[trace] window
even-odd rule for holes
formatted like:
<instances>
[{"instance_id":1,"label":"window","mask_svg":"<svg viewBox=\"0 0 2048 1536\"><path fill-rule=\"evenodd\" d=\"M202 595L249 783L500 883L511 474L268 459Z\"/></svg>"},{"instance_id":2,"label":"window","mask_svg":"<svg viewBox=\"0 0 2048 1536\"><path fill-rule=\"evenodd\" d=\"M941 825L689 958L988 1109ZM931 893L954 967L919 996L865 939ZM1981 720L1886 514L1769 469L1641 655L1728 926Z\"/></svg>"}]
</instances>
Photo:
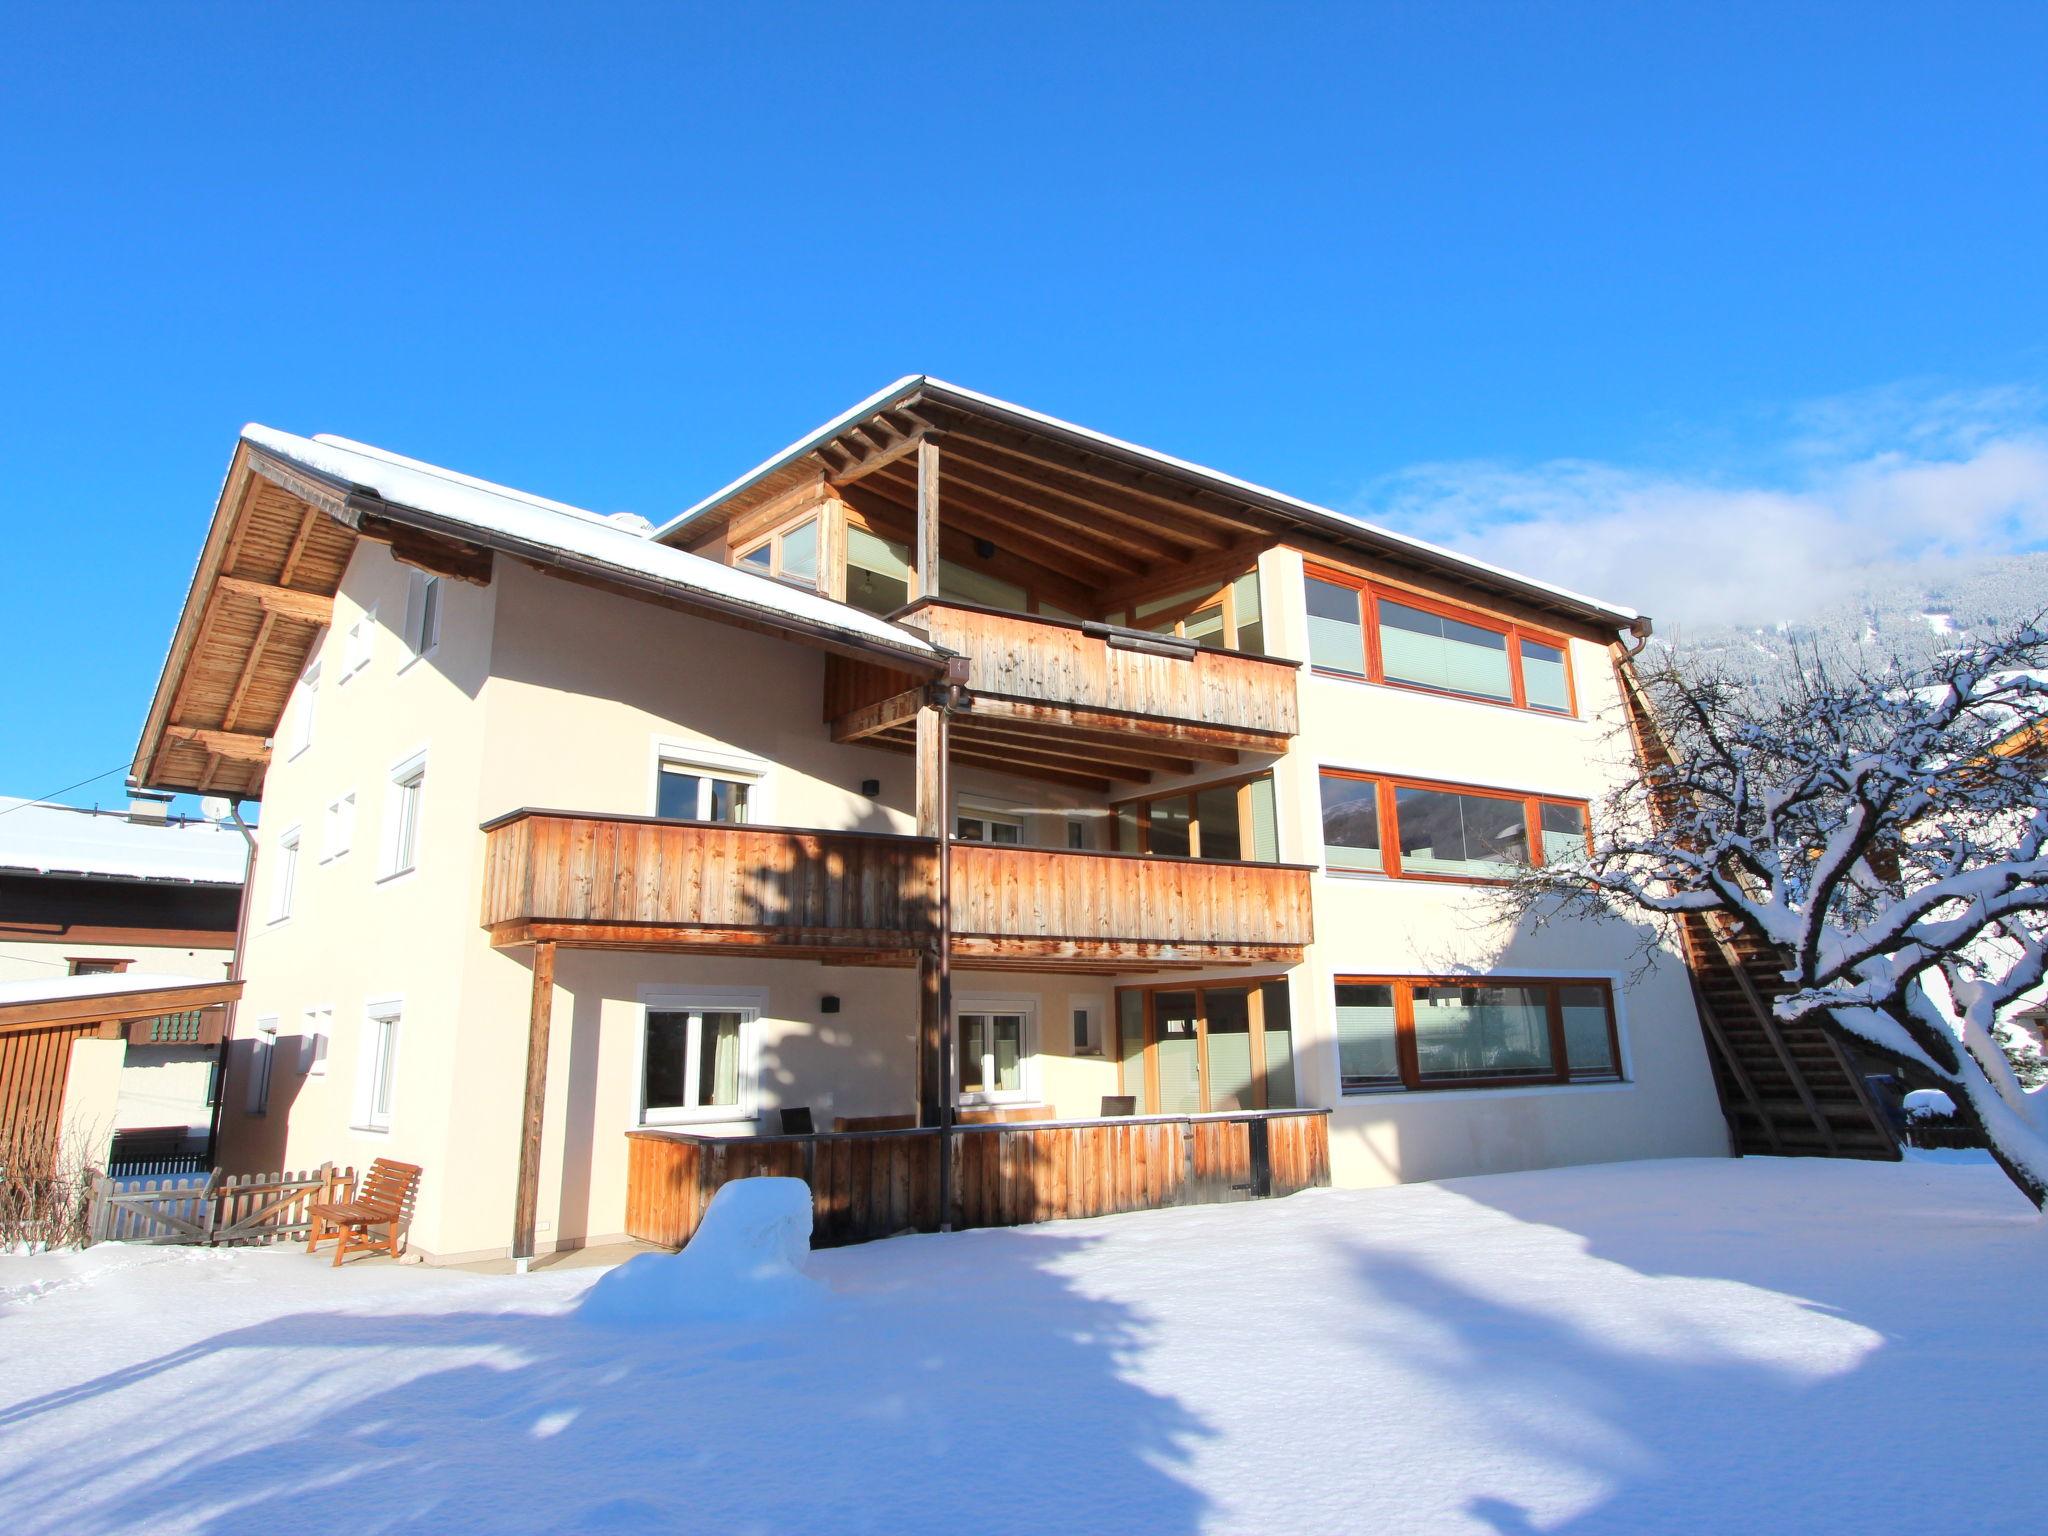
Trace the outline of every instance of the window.
<instances>
[{"instance_id":1,"label":"window","mask_svg":"<svg viewBox=\"0 0 2048 1536\"><path fill-rule=\"evenodd\" d=\"M1566 640L1506 620L1378 587L1347 574L1311 566L1306 571L1310 664L1319 671L1560 715L1576 713Z\"/></svg>"},{"instance_id":2,"label":"window","mask_svg":"<svg viewBox=\"0 0 2048 1536\"><path fill-rule=\"evenodd\" d=\"M317 690L321 666L316 662L304 672L296 687L293 712L294 724L289 756L295 757L312 744L317 703Z\"/></svg>"},{"instance_id":3,"label":"window","mask_svg":"<svg viewBox=\"0 0 2048 1536\"><path fill-rule=\"evenodd\" d=\"M343 672L341 681L346 681L370 663L377 616L377 608L373 606L360 615L348 628L345 638Z\"/></svg>"},{"instance_id":4,"label":"window","mask_svg":"<svg viewBox=\"0 0 2048 1536\"><path fill-rule=\"evenodd\" d=\"M275 924L291 916L301 841L301 830L294 826L281 835L278 842L276 868L272 878L272 895L270 921Z\"/></svg>"},{"instance_id":5,"label":"window","mask_svg":"<svg viewBox=\"0 0 2048 1536\"><path fill-rule=\"evenodd\" d=\"M412 871L417 863L426 764L423 753L398 765L391 774L388 802L384 868L381 878L388 878Z\"/></svg>"},{"instance_id":6,"label":"window","mask_svg":"<svg viewBox=\"0 0 2048 1536\"><path fill-rule=\"evenodd\" d=\"M861 526L847 525L847 553L846 602L872 614L887 615L905 606L910 600L909 547L884 538Z\"/></svg>"},{"instance_id":7,"label":"window","mask_svg":"<svg viewBox=\"0 0 2048 1536\"><path fill-rule=\"evenodd\" d=\"M68 974L74 976L125 973L132 963L130 958L77 957L68 959Z\"/></svg>"},{"instance_id":8,"label":"window","mask_svg":"<svg viewBox=\"0 0 2048 1536\"><path fill-rule=\"evenodd\" d=\"M656 815L662 818L746 824L755 781L752 776L716 772L708 768L663 759L658 770Z\"/></svg>"},{"instance_id":9,"label":"window","mask_svg":"<svg viewBox=\"0 0 2048 1536\"><path fill-rule=\"evenodd\" d=\"M982 809L969 809L956 816L954 837L959 841L1017 846L1022 844L1023 824L1021 818Z\"/></svg>"},{"instance_id":10,"label":"window","mask_svg":"<svg viewBox=\"0 0 2048 1536\"><path fill-rule=\"evenodd\" d=\"M1257 571L1250 571L1220 586L1200 587L1134 605L1129 614L1129 627L1178 636L1205 648L1228 649L1263 655L1263 608Z\"/></svg>"},{"instance_id":11,"label":"window","mask_svg":"<svg viewBox=\"0 0 2048 1536\"><path fill-rule=\"evenodd\" d=\"M1085 851L1093 848L1094 842L1088 818L1081 813L1069 814L1066 824L1067 848L1076 851Z\"/></svg>"},{"instance_id":12,"label":"window","mask_svg":"<svg viewBox=\"0 0 2048 1536\"><path fill-rule=\"evenodd\" d=\"M1198 786L1116 807L1119 850L1164 856L1275 863L1279 858L1276 809L1271 774Z\"/></svg>"},{"instance_id":13,"label":"window","mask_svg":"<svg viewBox=\"0 0 2048 1536\"><path fill-rule=\"evenodd\" d=\"M955 1012L955 1034L957 1045L957 1084L961 1100L970 1104L1028 1101L1033 1091L1027 1068L1034 1030L1030 1006L1023 1004L980 1003L964 1000Z\"/></svg>"},{"instance_id":14,"label":"window","mask_svg":"<svg viewBox=\"0 0 2048 1536\"><path fill-rule=\"evenodd\" d=\"M325 808L323 826L323 862L337 859L347 854L352 844L355 819L356 799L355 793L351 791L330 801Z\"/></svg>"},{"instance_id":15,"label":"window","mask_svg":"<svg viewBox=\"0 0 2048 1536\"><path fill-rule=\"evenodd\" d=\"M246 1112L251 1115L262 1115L267 1113L277 1032L277 1019L272 1015L257 1020L257 1029L251 1041L246 1104Z\"/></svg>"},{"instance_id":16,"label":"window","mask_svg":"<svg viewBox=\"0 0 2048 1536\"><path fill-rule=\"evenodd\" d=\"M722 998L705 1000L701 1007L683 999L649 1001L643 1031L641 1118L645 1124L744 1119L753 1116L753 1037L758 1008Z\"/></svg>"},{"instance_id":17,"label":"window","mask_svg":"<svg viewBox=\"0 0 2048 1536\"><path fill-rule=\"evenodd\" d=\"M1120 1092L1137 1098L1144 1113L1187 1114L1213 1111L1293 1107L1295 1095L1290 1007L1287 982L1278 978L1226 985L1174 985L1118 991Z\"/></svg>"},{"instance_id":18,"label":"window","mask_svg":"<svg viewBox=\"0 0 2048 1536\"><path fill-rule=\"evenodd\" d=\"M1477 880L1510 878L1536 848L1538 861L1551 865L1586 856L1588 811L1584 802L1387 778L1325 768L1320 775L1325 868L1334 873L1382 873L1396 877Z\"/></svg>"},{"instance_id":19,"label":"window","mask_svg":"<svg viewBox=\"0 0 2048 1536\"><path fill-rule=\"evenodd\" d=\"M740 567L796 585L816 589L819 583L820 565L820 519L813 515L776 532L738 555L735 562Z\"/></svg>"},{"instance_id":20,"label":"window","mask_svg":"<svg viewBox=\"0 0 2048 1536\"><path fill-rule=\"evenodd\" d=\"M299 1072L304 1075L326 1075L332 1012L329 1008L307 1009L303 1015L299 1054Z\"/></svg>"},{"instance_id":21,"label":"window","mask_svg":"<svg viewBox=\"0 0 2048 1536\"><path fill-rule=\"evenodd\" d=\"M1024 587L975 568L941 559L939 592L946 599L1014 613L1028 613L1031 609L1029 595Z\"/></svg>"},{"instance_id":22,"label":"window","mask_svg":"<svg viewBox=\"0 0 2048 1536\"><path fill-rule=\"evenodd\" d=\"M395 1065L403 1007L395 1001L371 1004L366 1010L364 1033L358 1069L356 1128L387 1132L391 1127L395 1079Z\"/></svg>"},{"instance_id":23,"label":"window","mask_svg":"<svg viewBox=\"0 0 2048 1536\"><path fill-rule=\"evenodd\" d=\"M437 646L440 623L441 577L414 568L409 574L405 636L405 642L412 660L430 653Z\"/></svg>"},{"instance_id":24,"label":"window","mask_svg":"<svg viewBox=\"0 0 2048 1536\"><path fill-rule=\"evenodd\" d=\"M1102 1029L1104 1010L1102 1002L1095 999L1070 1001L1070 1013L1073 1030L1073 1054L1078 1055L1101 1055L1103 1050Z\"/></svg>"},{"instance_id":25,"label":"window","mask_svg":"<svg viewBox=\"0 0 2048 1536\"><path fill-rule=\"evenodd\" d=\"M1619 1051L1610 984L1604 981L1509 980L1485 978L1339 978L1334 989L1341 1091L1346 1094L1409 1089L1489 1087L1619 1080Z\"/></svg>"}]
</instances>

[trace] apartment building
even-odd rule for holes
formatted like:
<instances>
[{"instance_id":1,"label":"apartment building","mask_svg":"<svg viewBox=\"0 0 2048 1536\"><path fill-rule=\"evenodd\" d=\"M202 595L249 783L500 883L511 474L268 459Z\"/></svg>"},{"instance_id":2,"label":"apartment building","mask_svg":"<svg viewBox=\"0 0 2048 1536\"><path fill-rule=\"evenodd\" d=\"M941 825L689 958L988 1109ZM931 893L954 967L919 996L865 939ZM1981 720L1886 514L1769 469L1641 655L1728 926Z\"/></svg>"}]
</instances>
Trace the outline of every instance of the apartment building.
<instances>
[{"instance_id":1,"label":"apartment building","mask_svg":"<svg viewBox=\"0 0 2048 1536\"><path fill-rule=\"evenodd\" d=\"M804 1142L805 1169L865 1137L961 1126L1184 1122L1312 1122L1317 1176L1357 1185L1623 1158L1726 1154L1730 1138L1684 963L1625 926L1505 921L1491 900L1516 862L1572 858L1588 838L1588 810L1628 764L1616 655L1649 631L1643 616L925 376L864 401L662 526L573 508L344 440L248 427L237 445L137 755L145 784L261 802L259 852L222 1128L230 1168L401 1158L427 1168L413 1242L438 1260L593 1243L648 1230L645 1145Z\"/></svg>"}]
</instances>

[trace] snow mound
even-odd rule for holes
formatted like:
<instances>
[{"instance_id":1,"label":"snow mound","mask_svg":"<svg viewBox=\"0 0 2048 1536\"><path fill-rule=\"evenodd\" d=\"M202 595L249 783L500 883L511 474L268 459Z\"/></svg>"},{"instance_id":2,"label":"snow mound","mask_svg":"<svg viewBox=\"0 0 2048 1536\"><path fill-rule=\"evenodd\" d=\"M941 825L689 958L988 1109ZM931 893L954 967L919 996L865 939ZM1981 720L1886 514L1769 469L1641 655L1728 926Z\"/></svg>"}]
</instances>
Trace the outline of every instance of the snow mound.
<instances>
[{"instance_id":1,"label":"snow mound","mask_svg":"<svg viewBox=\"0 0 2048 1536\"><path fill-rule=\"evenodd\" d=\"M708 1321L764 1320L784 1317L817 1305L826 1293L805 1271L812 1227L812 1193L804 1180L781 1177L757 1177L729 1182L717 1191L688 1245L679 1254L642 1254L603 1276L584 1296L576 1312L583 1322L606 1328L651 1329Z\"/></svg>"},{"instance_id":2,"label":"snow mound","mask_svg":"<svg viewBox=\"0 0 2048 1536\"><path fill-rule=\"evenodd\" d=\"M1924 1089L1908 1092L1903 1099L1903 1108L1910 1117L1947 1117L1955 1115L1955 1106L1949 1095L1941 1090Z\"/></svg>"}]
</instances>

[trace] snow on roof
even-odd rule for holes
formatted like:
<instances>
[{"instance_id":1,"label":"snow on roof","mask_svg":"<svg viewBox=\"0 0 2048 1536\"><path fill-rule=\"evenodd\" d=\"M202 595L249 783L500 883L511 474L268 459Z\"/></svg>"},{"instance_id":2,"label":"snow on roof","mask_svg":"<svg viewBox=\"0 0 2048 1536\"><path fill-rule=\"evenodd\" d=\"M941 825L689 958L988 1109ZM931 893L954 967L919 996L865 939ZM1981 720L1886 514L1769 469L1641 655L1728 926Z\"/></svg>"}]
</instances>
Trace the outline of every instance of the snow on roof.
<instances>
[{"instance_id":1,"label":"snow on roof","mask_svg":"<svg viewBox=\"0 0 2048 1536\"><path fill-rule=\"evenodd\" d=\"M187 975L129 971L118 973L106 973L0 981L0 1007L43 1002L59 1002L132 993L142 993L181 988L219 988L225 981L209 981Z\"/></svg>"},{"instance_id":2,"label":"snow on roof","mask_svg":"<svg viewBox=\"0 0 2048 1536\"><path fill-rule=\"evenodd\" d=\"M514 544L565 553L587 564L705 598L725 608L745 608L803 627L861 639L924 658L940 655L924 636L817 593L655 542L643 528L645 519L609 516L553 501L335 436L302 437L253 423L243 428L242 437L261 449L327 479L369 491L387 503L426 514L496 548Z\"/></svg>"},{"instance_id":3,"label":"snow on roof","mask_svg":"<svg viewBox=\"0 0 2048 1536\"><path fill-rule=\"evenodd\" d=\"M974 405L1137 457L1296 513L1311 522L1333 522L1387 543L1405 548L1436 562L1450 564L1598 612L1622 624L1642 617L1636 610L1610 603L1500 567L1465 554L1177 457L926 375L911 375L899 380L840 414L662 525L653 536L662 539L777 468L830 440L846 427L920 388L951 395Z\"/></svg>"},{"instance_id":4,"label":"snow on roof","mask_svg":"<svg viewBox=\"0 0 2048 1536\"><path fill-rule=\"evenodd\" d=\"M247 842L238 829L206 821L135 822L123 811L98 811L13 797L0 797L0 870L215 885L240 885L245 874Z\"/></svg>"}]
</instances>

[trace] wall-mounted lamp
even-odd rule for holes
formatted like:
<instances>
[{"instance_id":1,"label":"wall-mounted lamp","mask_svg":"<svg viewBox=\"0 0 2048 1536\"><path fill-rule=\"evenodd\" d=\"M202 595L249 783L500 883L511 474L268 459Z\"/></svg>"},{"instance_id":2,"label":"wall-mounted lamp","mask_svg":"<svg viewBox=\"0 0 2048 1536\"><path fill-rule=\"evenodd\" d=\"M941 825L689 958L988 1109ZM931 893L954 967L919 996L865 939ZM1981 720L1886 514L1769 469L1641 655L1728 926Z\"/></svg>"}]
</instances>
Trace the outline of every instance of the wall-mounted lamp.
<instances>
[{"instance_id":1,"label":"wall-mounted lamp","mask_svg":"<svg viewBox=\"0 0 2048 1536\"><path fill-rule=\"evenodd\" d=\"M994 543L986 539L977 539L973 547L978 558L987 559L994 557L997 551Z\"/></svg>"},{"instance_id":2,"label":"wall-mounted lamp","mask_svg":"<svg viewBox=\"0 0 2048 1536\"><path fill-rule=\"evenodd\" d=\"M821 995L820 1002L820 1012L826 1014L837 1014L840 1010L840 998L836 995Z\"/></svg>"},{"instance_id":3,"label":"wall-mounted lamp","mask_svg":"<svg viewBox=\"0 0 2048 1536\"><path fill-rule=\"evenodd\" d=\"M873 778L862 780L860 792L864 797L873 798L879 796L881 789L881 780Z\"/></svg>"}]
</instances>

